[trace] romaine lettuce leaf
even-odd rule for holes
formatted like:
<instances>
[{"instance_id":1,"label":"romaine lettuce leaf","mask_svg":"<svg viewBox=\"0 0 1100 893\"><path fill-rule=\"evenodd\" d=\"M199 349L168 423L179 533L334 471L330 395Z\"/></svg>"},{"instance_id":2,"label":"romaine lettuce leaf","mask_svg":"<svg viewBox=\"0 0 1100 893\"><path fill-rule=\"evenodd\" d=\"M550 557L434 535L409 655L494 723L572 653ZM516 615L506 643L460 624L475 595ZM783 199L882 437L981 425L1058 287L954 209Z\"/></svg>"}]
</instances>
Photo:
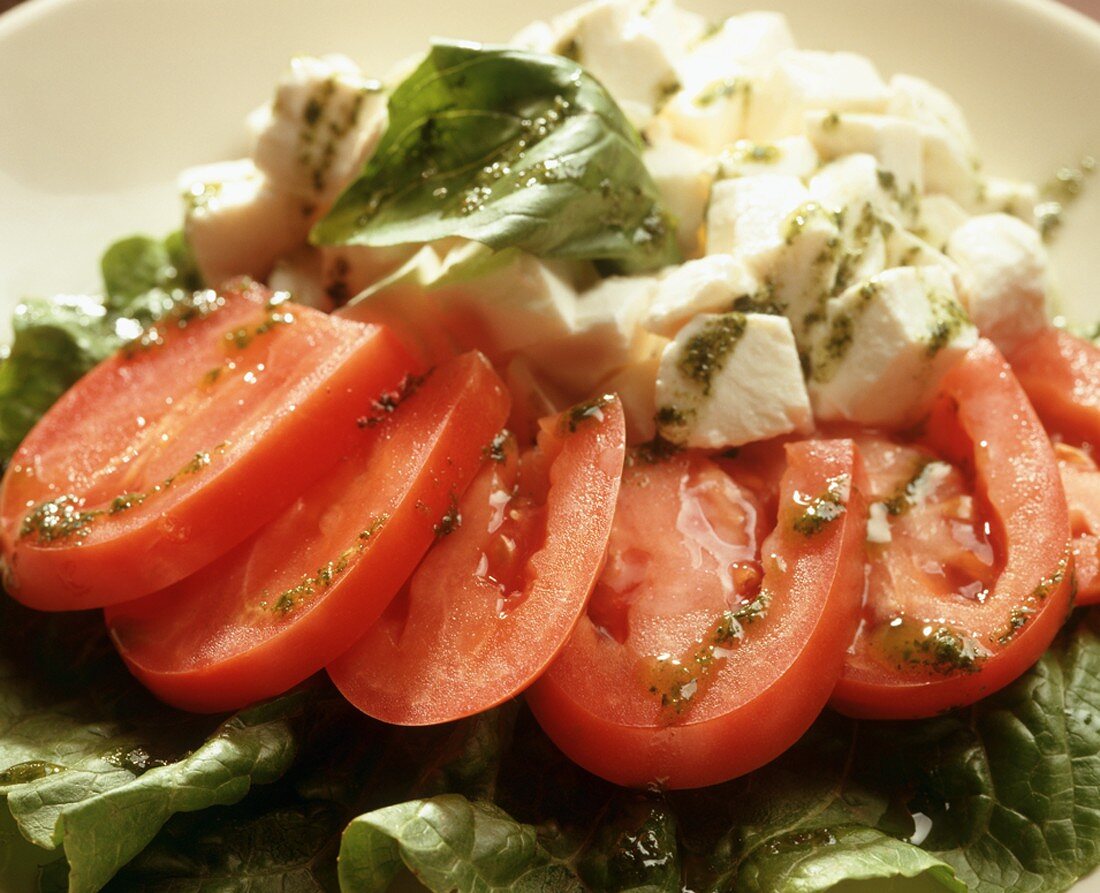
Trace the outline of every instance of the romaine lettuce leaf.
<instances>
[{"instance_id":1,"label":"romaine lettuce leaf","mask_svg":"<svg viewBox=\"0 0 1100 893\"><path fill-rule=\"evenodd\" d=\"M142 328L168 311L180 297L201 287L201 281L183 236L177 232L162 242L138 236L119 241L108 249L101 264L107 298L72 296L27 299L17 306L13 320L13 341L6 357L0 363L0 463L5 463L32 427L53 403L86 372L141 332Z\"/></svg>"},{"instance_id":2,"label":"romaine lettuce leaf","mask_svg":"<svg viewBox=\"0 0 1100 893\"><path fill-rule=\"evenodd\" d=\"M674 232L660 204L657 188L643 163L639 137L606 90L574 62L561 57L512 49L436 42L421 65L390 96L388 128L360 178L349 187L311 234L316 244L387 246L461 237L480 242L495 250L518 248L540 256L596 260L619 272L644 272L679 261Z\"/></svg>"}]
</instances>

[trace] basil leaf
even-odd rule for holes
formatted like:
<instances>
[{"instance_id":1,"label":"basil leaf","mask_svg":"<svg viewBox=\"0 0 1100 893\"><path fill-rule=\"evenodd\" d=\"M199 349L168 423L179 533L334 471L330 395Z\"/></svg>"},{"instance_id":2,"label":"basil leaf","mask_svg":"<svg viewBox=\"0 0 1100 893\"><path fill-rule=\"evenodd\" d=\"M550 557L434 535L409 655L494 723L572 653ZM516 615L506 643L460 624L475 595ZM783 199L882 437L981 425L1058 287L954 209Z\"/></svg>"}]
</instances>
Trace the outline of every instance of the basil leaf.
<instances>
[{"instance_id":1,"label":"basil leaf","mask_svg":"<svg viewBox=\"0 0 1100 893\"><path fill-rule=\"evenodd\" d=\"M674 232L660 206L657 188L642 161L640 138L604 88L575 63L564 58L512 49L435 42L422 65L390 95L388 128L361 176L340 197L328 215L315 226L311 238L316 244L387 246L434 241L457 236L480 242L495 250L518 248L540 256L597 260L620 272L647 272L679 261Z\"/></svg>"},{"instance_id":2,"label":"basil leaf","mask_svg":"<svg viewBox=\"0 0 1100 893\"><path fill-rule=\"evenodd\" d=\"M152 322L169 310L180 297L202 288L203 284L194 259L182 233L177 231L161 241L144 236L134 236L117 241L108 248L101 261L101 271L107 296L106 307L112 314L138 319L145 323Z\"/></svg>"}]
</instances>

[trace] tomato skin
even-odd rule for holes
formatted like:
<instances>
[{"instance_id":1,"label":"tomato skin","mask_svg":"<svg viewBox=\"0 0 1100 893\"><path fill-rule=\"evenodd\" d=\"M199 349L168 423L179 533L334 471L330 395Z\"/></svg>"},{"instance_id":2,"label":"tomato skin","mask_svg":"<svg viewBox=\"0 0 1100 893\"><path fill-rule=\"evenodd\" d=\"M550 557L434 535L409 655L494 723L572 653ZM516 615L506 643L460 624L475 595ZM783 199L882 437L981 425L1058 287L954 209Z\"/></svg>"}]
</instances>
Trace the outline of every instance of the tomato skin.
<instances>
[{"instance_id":1,"label":"tomato skin","mask_svg":"<svg viewBox=\"0 0 1100 893\"><path fill-rule=\"evenodd\" d=\"M1055 443L1054 448L1069 506L1071 529L1074 537L1073 548L1077 587L1075 605L1086 606L1100 603L1100 469L1087 451L1063 443Z\"/></svg>"},{"instance_id":2,"label":"tomato skin","mask_svg":"<svg viewBox=\"0 0 1100 893\"><path fill-rule=\"evenodd\" d=\"M516 468L514 446L498 462L490 460L461 501L462 527L436 544L393 606L399 616L384 615L359 642L327 668L330 676L347 699L366 714L393 724L420 725L452 721L488 709L524 690L559 653L580 617L602 565L620 483L625 451L625 422L619 401L613 397L592 416L572 425L569 412L543 420L537 452L525 454L522 472ZM516 576L522 578L496 587L488 558L501 544L488 532L496 527L520 552L509 560L501 577ZM523 511L535 541L506 525L506 514Z\"/></svg>"},{"instance_id":3,"label":"tomato skin","mask_svg":"<svg viewBox=\"0 0 1100 893\"><path fill-rule=\"evenodd\" d=\"M543 729L568 756L588 770L615 783L638 787L655 784L668 788L692 788L718 783L748 772L776 758L803 734L824 706L841 671L847 647L857 627L862 585L862 569L855 557L862 546L865 512L861 462L851 441L813 441L786 445L788 465L781 484L778 526L760 548L765 561L762 589L773 593L766 615L746 628L745 641L727 657L699 700L681 720L665 721L661 707L636 679L637 655L605 635L588 616L582 618L565 649L548 671L528 690L527 700ZM846 474L852 485L845 512L812 536L796 532L794 522L805 509L797 500L823 491L830 482Z\"/></svg>"},{"instance_id":4,"label":"tomato skin","mask_svg":"<svg viewBox=\"0 0 1100 893\"><path fill-rule=\"evenodd\" d=\"M1036 411L1049 431L1074 444L1090 444L1100 449L1100 347L1060 329L1047 328L1016 349L1009 357L1014 372Z\"/></svg>"},{"instance_id":5,"label":"tomato skin","mask_svg":"<svg viewBox=\"0 0 1100 893\"><path fill-rule=\"evenodd\" d=\"M92 370L57 402L25 439L11 461L0 496L0 524L8 591L23 604L42 610L84 609L125 601L168 586L212 561L269 519L338 459L359 436L355 421L375 397L394 386L414 365L410 356L387 330L333 319L307 308L281 303L276 312L293 317L293 324L276 325L237 348L224 337L235 331L256 331L270 314L267 289L247 283L224 294L225 306L179 329L168 327L163 344L129 354L125 349ZM104 513L84 534L50 543L20 534L28 508L69 491ZM173 475L175 485L118 514L106 508L129 491L145 492ZM177 473L186 460L204 452L210 465L191 475ZM229 367L238 364L207 386L203 374ZM258 384L242 383L253 368ZM152 439L162 429L164 442Z\"/></svg>"},{"instance_id":6,"label":"tomato skin","mask_svg":"<svg viewBox=\"0 0 1100 893\"><path fill-rule=\"evenodd\" d=\"M107 608L106 619L113 641L133 674L158 697L176 707L199 712L226 711L284 691L325 666L355 642L382 612L435 539L440 528L481 464L482 452L508 414L508 399L502 383L482 356L468 353L439 368L382 423L360 430L360 442L280 516L216 562L170 588L136 601Z\"/></svg>"},{"instance_id":7,"label":"tomato skin","mask_svg":"<svg viewBox=\"0 0 1100 893\"><path fill-rule=\"evenodd\" d=\"M1072 607L1073 567L1067 506L1049 439L1005 360L991 343L982 339L943 380L938 405L928 425L930 442L946 457L971 469L980 497L987 506L994 535L1001 538L1002 564L995 584L983 603L942 605L940 610L963 615L983 632L981 644L992 652L969 672L937 673L909 667L903 670L876 661L867 648L862 628L830 703L835 709L857 718L895 719L922 718L975 702L1012 682L1034 663L1050 645ZM1006 643L999 642L997 631L1006 627L1013 609L1023 606L1033 611L1022 628L1013 630Z\"/></svg>"}]
</instances>

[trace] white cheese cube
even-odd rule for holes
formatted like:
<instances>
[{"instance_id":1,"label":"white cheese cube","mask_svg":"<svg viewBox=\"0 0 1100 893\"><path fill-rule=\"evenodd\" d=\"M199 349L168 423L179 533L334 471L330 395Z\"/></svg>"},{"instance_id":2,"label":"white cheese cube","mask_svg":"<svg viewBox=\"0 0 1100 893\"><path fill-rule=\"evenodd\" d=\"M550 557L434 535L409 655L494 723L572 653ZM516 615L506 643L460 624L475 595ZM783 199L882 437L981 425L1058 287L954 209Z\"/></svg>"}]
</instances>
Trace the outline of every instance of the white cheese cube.
<instances>
[{"instance_id":1,"label":"white cheese cube","mask_svg":"<svg viewBox=\"0 0 1100 893\"><path fill-rule=\"evenodd\" d=\"M732 447L797 431L805 434L812 430L813 422L797 349L789 323L784 317L759 314L702 314L682 329L662 353L656 388L657 426L668 440L685 446L712 449Z\"/></svg>"},{"instance_id":2,"label":"white cheese cube","mask_svg":"<svg viewBox=\"0 0 1100 893\"><path fill-rule=\"evenodd\" d=\"M913 233L900 227L894 227L886 237L886 267L925 266L941 266L954 276L958 271L957 264L940 251Z\"/></svg>"},{"instance_id":3,"label":"white cheese cube","mask_svg":"<svg viewBox=\"0 0 1100 893\"><path fill-rule=\"evenodd\" d=\"M752 101L753 83L746 72L731 64L726 69L725 75L711 83L684 89L672 96L660 111L658 118L666 123L675 137L712 156L744 135L746 116Z\"/></svg>"},{"instance_id":4,"label":"white cheese cube","mask_svg":"<svg viewBox=\"0 0 1100 893\"><path fill-rule=\"evenodd\" d=\"M293 60L289 71L279 80L273 102L261 108L251 119L255 134L253 157L258 168L264 172L278 188L315 204L318 214L323 213L341 191L358 173L380 138L386 118L386 99L379 82L366 79L355 64L345 57L333 55L321 58L299 57Z\"/></svg>"},{"instance_id":5,"label":"white cheese cube","mask_svg":"<svg viewBox=\"0 0 1100 893\"><path fill-rule=\"evenodd\" d=\"M803 180L809 179L822 163L817 151L805 136L783 138L773 143L755 143L749 140L739 140L722 152L718 160L718 173L720 178L728 178L769 173L796 177Z\"/></svg>"},{"instance_id":6,"label":"white cheese cube","mask_svg":"<svg viewBox=\"0 0 1100 893\"><path fill-rule=\"evenodd\" d=\"M828 303L825 321L814 333L809 355L810 363L809 389L816 417L822 421L847 421L896 429L915 422L928 407L944 374L976 343L977 334L957 300L950 272L938 266L894 268L853 287Z\"/></svg>"},{"instance_id":7,"label":"white cheese cube","mask_svg":"<svg viewBox=\"0 0 1100 893\"><path fill-rule=\"evenodd\" d=\"M840 266L848 255L847 242L838 227L836 215L816 202L802 204L783 224L783 243L775 252L768 270L763 274L764 286L759 297L776 305L789 319L796 338L801 345L804 341L806 332L820 321L826 301L834 289Z\"/></svg>"},{"instance_id":8,"label":"white cheese cube","mask_svg":"<svg viewBox=\"0 0 1100 893\"><path fill-rule=\"evenodd\" d=\"M277 258L305 244L311 221L304 211L302 199L274 189L270 181L255 166L250 159L201 166L185 170L180 176L179 183L185 202L184 229L204 280L215 286L232 276L247 275L257 279L266 279Z\"/></svg>"},{"instance_id":9,"label":"white cheese cube","mask_svg":"<svg viewBox=\"0 0 1100 893\"><path fill-rule=\"evenodd\" d=\"M717 29L698 40L683 58L678 67L681 81L686 88L694 92L725 80L736 70L760 74L766 71L783 50L795 49L796 45L784 15L767 12L751 12L727 18Z\"/></svg>"},{"instance_id":10,"label":"white cheese cube","mask_svg":"<svg viewBox=\"0 0 1100 893\"><path fill-rule=\"evenodd\" d=\"M644 330L640 324L658 284L653 276L609 277L576 297L571 329L559 337L541 337L524 346L523 351L541 375L574 400L591 394L598 382L626 366L647 360L658 353L665 340Z\"/></svg>"},{"instance_id":11,"label":"white cheese cube","mask_svg":"<svg viewBox=\"0 0 1100 893\"><path fill-rule=\"evenodd\" d=\"M657 139L643 152L643 160L658 189L665 208L675 220L677 240L682 253L686 258L697 257L702 251L704 217L713 177L713 164L709 158L688 144L672 139Z\"/></svg>"},{"instance_id":12,"label":"white cheese cube","mask_svg":"<svg viewBox=\"0 0 1100 893\"><path fill-rule=\"evenodd\" d=\"M706 250L708 254L722 253L739 255L753 268L758 258L767 264L776 248L784 242L782 227L787 218L810 198L807 188L795 177L769 174L718 181L712 187L707 214Z\"/></svg>"},{"instance_id":13,"label":"white cheese cube","mask_svg":"<svg viewBox=\"0 0 1100 893\"><path fill-rule=\"evenodd\" d=\"M876 159L878 169L889 174L893 183L891 188L901 194L911 193L916 196L923 192L923 144L920 131L915 124L902 118L884 115L812 111L806 115L807 132L810 140L823 160L832 160L841 156L856 153L867 153Z\"/></svg>"},{"instance_id":14,"label":"white cheese cube","mask_svg":"<svg viewBox=\"0 0 1100 893\"><path fill-rule=\"evenodd\" d=\"M851 224L862 207L869 204L878 215L890 219L903 218L907 215L898 199L898 191L889 178L881 173L877 159L871 154L859 153L844 157L826 164L809 180L808 190L813 199L831 210L844 212L847 222Z\"/></svg>"},{"instance_id":15,"label":"white cheese cube","mask_svg":"<svg viewBox=\"0 0 1100 893\"><path fill-rule=\"evenodd\" d=\"M887 112L933 128L943 129L968 154L974 154L974 141L962 110L948 94L923 79L901 74L891 78L889 86L890 92Z\"/></svg>"},{"instance_id":16,"label":"white cheese cube","mask_svg":"<svg viewBox=\"0 0 1100 893\"><path fill-rule=\"evenodd\" d=\"M554 51L577 61L599 80L626 111L632 106L648 114L680 86L675 64L679 35L662 35L651 18L645 14L645 5L629 0L597 0L575 9L554 21L553 25L559 36Z\"/></svg>"},{"instance_id":17,"label":"white cheese cube","mask_svg":"<svg viewBox=\"0 0 1100 893\"><path fill-rule=\"evenodd\" d=\"M804 132L806 112L817 110L840 113L851 112L883 113L890 97L887 87L869 60L856 54L813 51L785 50L778 55L770 72L760 83L753 97L747 123L747 137L759 141L768 141Z\"/></svg>"},{"instance_id":18,"label":"white cheese cube","mask_svg":"<svg viewBox=\"0 0 1100 893\"><path fill-rule=\"evenodd\" d=\"M602 381L592 391L596 393L617 393L624 409L628 443L637 444L651 441L656 434L656 385L660 359L660 354L626 366Z\"/></svg>"},{"instance_id":19,"label":"white cheese cube","mask_svg":"<svg viewBox=\"0 0 1100 893\"><path fill-rule=\"evenodd\" d=\"M330 312L334 307L334 302L323 286L321 253L319 249L306 245L277 260L267 280L268 287L273 290L289 293L293 302Z\"/></svg>"},{"instance_id":20,"label":"white cheese cube","mask_svg":"<svg viewBox=\"0 0 1100 893\"><path fill-rule=\"evenodd\" d=\"M947 253L960 266L959 283L960 296L974 322L982 334L994 341L1003 352L1009 352L1021 341L1048 324L1048 297L1050 289L1047 252L1037 231L1016 218L1005 214L991 214L973 218L955 231L948 243Z\"/></svg>"},{"instance_id":21,"label":"white cheese cube","mask_svg":"<svg viewBox=\"0 0 1100 893\"><path fill-rule=\"evenodd\" d=\"M519 31L508 41L509 45L534 52L547 53L552 53L560 37L550 23L540 20L534 20Z\"/></svg>"},{"instance_id":22,"label":"white cheese cube","mask_svg":"<svg viewBox=\"0 0 1100 893\"><path fill-rule=\"evenodd\" d=\"M656 334L671 337L693 317L700 313L730 311L736 298L755 294L761 285L742 260L731 255L717 254L693 260L672 268L659 279L651 302L641 319L641 326Z\"/></svg>"},{"instance_id":23,"label":"white cheese cube","mask_svg":"<svg viewBox=\"0 0 1100 893\"><path fill-rule=\"evenodd\" d=\"M321 280L323 289L337 306L343 305L360 293L392 274L418 253L419 245L397 245L383 247L361 246L324 246L319 249L321 253Z\"/></svg>"},{"instance_id":24,"label":"white cheese cube","mask_svg":"<svg viewBox=\"0 0 1100 893\"><path fill-rule=\"evenodd\" d=\"M1030 224L1035 221L1035 209L1041 200L1039 190L1034 183L1015 181L997 177L987 177L982 180L975 209L980 214L1006 213L1016 217Z\"/></svg>"},{"instance_id":25,"label":"white cheese cube","mask_svg":"<svg viewBox=\"0 0 1100 893\"><path fill-rule=\"evenodd\" d=\"M967 222L970 216L957 202L945 195L926 195L921 198L919 210L914 230L925 241L943 251L954 231Z\"/></svg>"}]
</instances>

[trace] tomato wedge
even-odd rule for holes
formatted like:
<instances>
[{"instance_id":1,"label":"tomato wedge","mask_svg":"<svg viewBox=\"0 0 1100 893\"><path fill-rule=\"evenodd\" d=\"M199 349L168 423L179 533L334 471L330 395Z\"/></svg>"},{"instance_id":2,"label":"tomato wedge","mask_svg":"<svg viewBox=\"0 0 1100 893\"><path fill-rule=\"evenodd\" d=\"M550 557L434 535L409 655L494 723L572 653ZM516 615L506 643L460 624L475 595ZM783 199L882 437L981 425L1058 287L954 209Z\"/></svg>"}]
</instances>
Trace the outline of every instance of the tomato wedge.
<instances>
[{"instance_id":1,"label":"tomato wedge","mask_svg":"<svg viewBox=\"0 0 1100 893\"><path fill-rule=\"evenodd\" d=\"M852 441L813 441L770 448L786 452L787 464L778 488L777 521L751 483L741 484L737 462L726 468L700 454L679 454L652 464L636 461L625 470L604 570L584 616L559 657L528 691L528 701L541 726L567 755L589 771L622 785L682 788L714 784L755 769L782 753L807 729L828 700L858 621L863 576L859 555L865 530L860 461Z\"/></svg>"},{"instance_id":2,"label":"tomato wedge","mask_svg":"<svg viewBox=\"0 0 1100 893\"><path fill-rule=\"evenodd\" d=\"M1084 605L1100 603L1100 474L1093 458L1100 449L1100 349L1092 343L1052 327L1040 333L1017 349L1009 358L1013 369L1053 439L1069 506L1077 576L1077 603Z\"/></svg>"},{"instance_id":3,"label":"tomato wedge","mask_svg":"<svg viewBox=\"0 0 1100 893\"><path fill-rule=\"evenodd\" d=\"M96 367L61 398L30 433L13 457L0 493L0 527L9 593L31 607L48 610L81 609L128 600L174 583L216 558L261 526L337 460L361 436L355 423L376 395L394 387L412 367L412 358L385 329L342 320L276 299L262 287L246 283L224 293L204 292L133 344Z\"/></svg>"},{"instance_id":4,"label":"tomato wedge","mask_svg":"<svg viewBox=\"0 0 1100 893\"><path fill-rule=\"evenodd\" d=\"M872 498L868 551L868 587L862 624L831 703L852 716L896 719L922 717L972 703L1009 683L1038 659L1057 633L1070 608L1073 571L1068 513L1051 444L1017 380L995 347L983 339L946 377L922 437L906 444L884 436L863 438Z\"/></svg>"},{"instance_id":5,"label":"tomato wedge","mask_svg":"<svg viewBox=\"0 0 1100 893\"><path fill-rule=\"evenodd\" d=\"M356 641L383 611L436 537L455 523L457 500L478 472L483 452L508 415L509 402L501 381L479 354L467 354L440 367L391 414L381 412L359 431L360 443L277 518L215 563L164 591L107 610L106 617L113 641L134 675L160 698L176 706L200 712L231 709L283 691L325 666ZM382 402L383 410L392 410L396 399Z\"/></svg>"},{"instance_id":6,"label":"tomato wedge","mask_svg":"<svg viewBox=\"0 0 1100 893\"><path fill-rule=\"evenodd\" d=\"M617 398L609 397L543 420L537 448L525 454L521 468L513 440L501 441L460 503L462 526L432 548L403 592L361 640L327 669L338 688L358 709L389 723L419 725L452 721L492 707L522 691L556 657L577 622L600 571L614 513L625 451L625 420Z\"/></svg>"}]
</instances>

